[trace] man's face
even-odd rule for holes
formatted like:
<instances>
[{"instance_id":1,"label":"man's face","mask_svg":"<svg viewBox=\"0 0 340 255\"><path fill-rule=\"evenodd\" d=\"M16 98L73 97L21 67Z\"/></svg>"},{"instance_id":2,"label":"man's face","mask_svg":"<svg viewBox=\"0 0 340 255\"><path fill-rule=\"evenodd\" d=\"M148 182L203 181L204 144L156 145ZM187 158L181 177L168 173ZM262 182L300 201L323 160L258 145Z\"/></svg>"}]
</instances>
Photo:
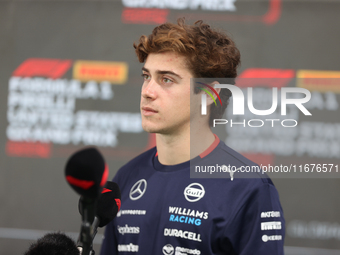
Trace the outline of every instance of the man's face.
<instances>
[{"instance_id":1,"label":"man's face","mask_svg":"<svg viewBox=\"0 0 340 255\"><path fill-rule=\"evenodd\" d=\"M189 131L190 125L190 96L193 92L190 88L190 80L193 76L186 66L184 57L172 52L164 52L166 53L149 54L146 60L144 67L142 68L144 80L141 93L141 105L142 126L145 131L153 133L172 134L186 130Z\"/></svg>"}]
</instances>

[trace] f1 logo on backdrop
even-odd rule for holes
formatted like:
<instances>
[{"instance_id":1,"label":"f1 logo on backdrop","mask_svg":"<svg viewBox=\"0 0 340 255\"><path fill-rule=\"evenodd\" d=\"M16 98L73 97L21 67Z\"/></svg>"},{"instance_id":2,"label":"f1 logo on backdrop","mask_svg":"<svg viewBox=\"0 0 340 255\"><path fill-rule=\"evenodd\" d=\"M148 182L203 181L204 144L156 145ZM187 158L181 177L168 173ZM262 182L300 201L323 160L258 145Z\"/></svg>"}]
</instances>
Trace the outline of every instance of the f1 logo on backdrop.
<instances>
[{"instance_id":1,"label":"f1 logo on backdrop","mask_svg":"<svg viewBox=\"0 0 340 255\"><path fill-rule=\"evenodd\" d=\"M118 147L118 132L135 133L142 133L143 129L140 123L140 112L135 113L112 111L104 111L104 102L109 104L114 97L113 85L125 85L128 77L128 64L124 62L60 59L30 58L25 60L13 71L8 83L7 117L8 123L6 130L7 141L6 146L6 152L7 156L50 158L53 153L57 154L58 150L62 155L65 148L53 151L53 144L76 146L82 144L103 147ZM91 106L84 109L79 109L78 100L89 100ZM98 107L93 105L93 100L103 101ZM138 128L132 131L131 127ZM124 93L120 88L119 93ZM95 121L90 120L95 117Z\"/></svg>"}]
</instances>

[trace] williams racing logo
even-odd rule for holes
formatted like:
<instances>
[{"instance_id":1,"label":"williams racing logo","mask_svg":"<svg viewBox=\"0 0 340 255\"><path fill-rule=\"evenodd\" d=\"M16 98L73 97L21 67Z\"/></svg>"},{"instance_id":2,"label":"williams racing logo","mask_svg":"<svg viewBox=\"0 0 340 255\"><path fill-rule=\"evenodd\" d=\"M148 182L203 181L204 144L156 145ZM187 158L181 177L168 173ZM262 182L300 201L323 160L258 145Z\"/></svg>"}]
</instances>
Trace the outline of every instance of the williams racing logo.
<instances>
[{"instance_id":1,"label":"williams racing logo","mask_svg":"<svg viewBox=\"0 0 340 255\"><path fill-rule=\"evenodd\" d=\"M202 225L202 219L206 220L207 218L208 220L208 212L202 212L197 210L193 210L179 207L175 207L169 206L169 215L170 213L169 221L172 222L177 222L187 224L192 224L198 226Z\"/></svg>"}]
</instances>

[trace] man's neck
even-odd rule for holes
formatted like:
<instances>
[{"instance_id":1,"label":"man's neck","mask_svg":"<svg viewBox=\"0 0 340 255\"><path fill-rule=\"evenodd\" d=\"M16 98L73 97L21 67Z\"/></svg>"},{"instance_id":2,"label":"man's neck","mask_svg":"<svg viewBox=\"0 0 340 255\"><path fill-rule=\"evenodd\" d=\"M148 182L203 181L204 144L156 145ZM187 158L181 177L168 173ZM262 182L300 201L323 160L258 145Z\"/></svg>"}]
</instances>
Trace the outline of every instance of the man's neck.
<instances>
[{"instance_id":1,"label":"man's neck","mask_svg":"<svg viewBox=\"0 0 340 255\"><path fill-rule=\"evenodd\" d=\"M215 139L214 135L209 127L193 130L189 130L176 135L156 134L156 140L158 156L158 159L161 164L168 165L174 165L182 163L188 161L193 158L197 156L203 152L213 143Z\"/></svg>"}]
</instances>

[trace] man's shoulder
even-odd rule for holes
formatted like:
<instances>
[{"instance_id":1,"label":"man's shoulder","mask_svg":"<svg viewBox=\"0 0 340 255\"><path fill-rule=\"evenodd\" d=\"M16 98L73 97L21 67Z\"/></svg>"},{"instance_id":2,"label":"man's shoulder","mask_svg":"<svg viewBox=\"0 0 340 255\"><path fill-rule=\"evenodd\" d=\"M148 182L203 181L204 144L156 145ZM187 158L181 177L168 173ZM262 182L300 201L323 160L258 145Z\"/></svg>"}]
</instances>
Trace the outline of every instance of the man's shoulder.
<instances>
[{"instance_id":1,"label":"man's shoulder","mask_svg":"<svg viewBox=\"0 0 340 255\"><path fill-rule=\"evenodd\" d=\"M224 156L227 156L230 161L237 163L241 165L248 166L253 166L257 165L256 163L250 160L244 156L240 153L234 150L230 147L226 145L223 141L220 141L219 146L218 144L219 152L224 154Z\"/></svg>"},{"instance_id":2,"label":"man's shoulder","mask_svg":"<svg viewBox=\"0 0 340 255\"><path fill-rule=\"evenodd\" d=\"M151 163L152 159L155 155L157 151L155 146L152 148L140 154L134 158L132 159L122 167L127 167L138 164L138 165L143 164L141 165L146 165Z\"/></svg>"},{"instance_id":3,"label":"man's shoulder","mask_svg":"<svg viewBox=\"0 0 340 255\"><path fill-rule=\"evenodd\" d=\"M256 183L260 185L264 183L267 184L274 185L272 181L267 174L262 172L261 166L249 159L244 156L240 153L234 150L230 147L226 145L222 140L217 147L215 152L211 155L211 160L213 160L229 167L230 171L234 171L234 178L240 177L249 181L249 180L254 179L250 182L254 185ZM253 180L257 178L257 181Z\"/></svg>"},{"instance_id":4,"label":"man's shoulder","mask_svg":"<svg viewBox=\"0 0 340 255\"><path fill-rule=\"evenodd\" d=\"M134 158L132 159L120 168L117 173L116 176L123 174L126 175L133 171L142 167L145 167L152 166L152 160L156 153L156 147L154 147L140 154Z\"/></svg>"}]
</instances>

